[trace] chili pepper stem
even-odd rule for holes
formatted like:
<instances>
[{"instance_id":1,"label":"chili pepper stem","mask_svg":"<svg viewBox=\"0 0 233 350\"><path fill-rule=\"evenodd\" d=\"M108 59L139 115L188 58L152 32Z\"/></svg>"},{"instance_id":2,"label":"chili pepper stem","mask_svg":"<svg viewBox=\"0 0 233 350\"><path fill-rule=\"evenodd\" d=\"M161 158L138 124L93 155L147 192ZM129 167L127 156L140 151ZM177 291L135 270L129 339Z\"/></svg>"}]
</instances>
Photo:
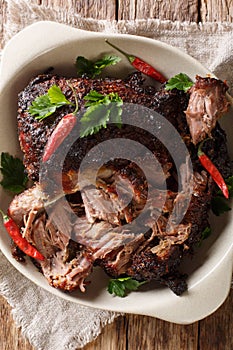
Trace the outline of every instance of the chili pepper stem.
<instances>
[{"instance_id":1,"label":"chili pepper stem","mask_svg":"<svg viewBox=\"0 0 233 350\"><path fill-rule=\"evenodd\" d=\"M0 208L0 212L2 216L4 222L8 220L9 218Z\"/></svg>"},{"instance_id":2,"label":"chili pepper stem","mask_svg":"<svg viewBox=\"0 0 233 350\"><path fill-rule=\"evenodd\" d=\"M207 138L202 141L201 142L198 147L198 157L199 157L203 155L205 155L205 154L202 149L203 145L206 141L210 140L210 138Z\"/></svg>"},{"instance_id":3,"label":"chili pepper stem","mask_svg":"<svg viewBox=\"0 0 233 350\"><path fill-rule=\"evenodd\" d=\"M78 100L77 95L72 85L70 84L68 84L68 85L72 91L73 94L75 99L75 109L72 114L75 114L73 115L77 114L78 110Z\"/></svg>"},{"instance_id":4,"label":"chili pepper stem","mask_svg":"<svg viewBox=\"0 0 233 350\"><path fill-rule=\"evenodd\" d=\"M163 84L164 83L167 81L166 77L152 66L143 60L138 57L131 55L120 49L118 47L111 43L106 39L105 38L105 42L112 47L121 53L127 58L131 65L135 68L140 72L148 76L153 78L154 80L158 81Z\"/></svg>"},{"instance_id":5,"label":"chili pepper stem","mask_svg":"<svg viewBox=\"0 0 233 350\"><path fill-rule=\"evenodd\" d=\"M119 52L123 54L129 61L130 63L134 63L132 62L134 61L136 57L133 55L131 55L127 53L113 44L111 43L106 39L105 38L105 42L109 45L115 49Z\"/></svg>"}]
</instances>

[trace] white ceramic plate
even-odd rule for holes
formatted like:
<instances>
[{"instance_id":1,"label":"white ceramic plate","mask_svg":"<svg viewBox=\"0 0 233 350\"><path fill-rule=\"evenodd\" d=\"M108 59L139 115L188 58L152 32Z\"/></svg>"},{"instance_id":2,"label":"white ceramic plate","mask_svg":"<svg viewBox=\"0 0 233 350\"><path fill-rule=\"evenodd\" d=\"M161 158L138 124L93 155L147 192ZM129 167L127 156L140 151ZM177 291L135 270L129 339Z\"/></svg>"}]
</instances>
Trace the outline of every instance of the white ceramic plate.
<instances>
[{"instance_id":1,"label":"white ceramic plate","mask_svg":"<svg viewBox=\"0 0 233 350\"><path fill-rule=\"evenodd\" d=\"M21 156L17 136L16 118L17 112L17 93L24 88L31 78L51 66L55 67L56 72L64 74L75 74L74 65L75 58L79 55L92 59L104 53L112 52L103 40L106 38L114 38L114 43L119 45L123 49L140 57L159 68L168 78L180 72L186 72L192 79L197 74L204 76L210 72L195 60L177 49L151 39L127 35L121 35L86 32L51 22L39 22L18 33L8 44L3 52L0 76L0 150ZM232 259L233 227L232 212L220 217L211 218L213 232L211 236L202 246L193 260L186 260L184 269L190 271L190 276L188 280L189 289L180 297L176 296L167 288L159 287L153 288L153 283L149 286L143 286L138 292L134 292L125 298L114 297L107 292L106 288L108 279L103 272L97 269L92 276L92 282L84 295L78 291L70 294L64 293L49 286L46 279L37 270L32 263L28 260L26 265L19 263L12 258L10 250L10 239L1 225L0 248L10 262L24 275L51 293L73 302L109 310L154 316L169 321L182 324L191 323L205 317L216 310L223 302L229 293L232 271ZM111 76L124 76L131 71L131 66L123 59L120 64L111 68ZM0 207L6 210L10 200L6 193L0 189ZM233 151L233 132L228 137L229 149ZM227 125L230 117L225 116L223 121L226 126L226 130L232 130Z\"/></svg>"}]
</instances>

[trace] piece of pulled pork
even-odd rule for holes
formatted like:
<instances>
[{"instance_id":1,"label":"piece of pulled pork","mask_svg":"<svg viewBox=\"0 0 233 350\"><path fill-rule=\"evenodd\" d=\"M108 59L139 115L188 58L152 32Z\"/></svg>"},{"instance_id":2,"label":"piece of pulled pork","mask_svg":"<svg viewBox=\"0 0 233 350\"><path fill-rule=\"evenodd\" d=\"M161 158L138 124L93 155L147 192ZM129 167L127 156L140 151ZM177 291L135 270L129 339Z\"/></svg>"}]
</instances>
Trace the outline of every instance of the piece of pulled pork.
<instances>
[{"instance_id":1,"label":"piece of pulled pork","mask_svg":"<svg viewBox=\"0 0 233 350\"><path fill-rule=\"evenodd\" d=\"M190 97L188 106L185 112L192 140L195 145L203 140L207 137L211 137L211 131L215 128L217 120L228 110L229 103L226 97L226 91L229 89L226 83L214 78L203 78L199 76L196 76L196 80L194 85L189 89Z\"/></svg>"}]
</instances>

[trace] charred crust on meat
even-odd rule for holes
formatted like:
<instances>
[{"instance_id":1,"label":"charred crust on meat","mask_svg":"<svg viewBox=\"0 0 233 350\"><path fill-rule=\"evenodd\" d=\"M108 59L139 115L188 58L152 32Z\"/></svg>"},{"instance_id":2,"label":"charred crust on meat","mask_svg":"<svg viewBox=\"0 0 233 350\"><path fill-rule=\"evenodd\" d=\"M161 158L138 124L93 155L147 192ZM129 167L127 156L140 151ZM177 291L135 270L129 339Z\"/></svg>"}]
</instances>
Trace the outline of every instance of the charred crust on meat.
<instances>
[{"instance_id":1,"label":"charred crust on meat","mask_svg":"<svg viewBox=\"0 0 233 350\"><path fill-rule=\"evenodd\" d=\"M16 246L16 245L12 240L11 245L11 253L14 259L19 262L21 263L25 263L26 259L25 261L25 253L22 252L18 246Z\"/></svg>"}]
</instances>

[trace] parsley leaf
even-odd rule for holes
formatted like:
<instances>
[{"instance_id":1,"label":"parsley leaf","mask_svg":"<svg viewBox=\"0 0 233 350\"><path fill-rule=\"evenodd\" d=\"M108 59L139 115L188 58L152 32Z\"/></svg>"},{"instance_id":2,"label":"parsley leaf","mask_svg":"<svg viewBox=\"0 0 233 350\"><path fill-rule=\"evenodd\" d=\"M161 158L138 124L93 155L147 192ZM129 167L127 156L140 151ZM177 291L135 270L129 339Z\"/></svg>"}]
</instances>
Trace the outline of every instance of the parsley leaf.
<instances>
[{"instance_id":1,"label":"parsley leaf","mask_svg":"<svg viewBox=\"0 0 233 350\"><path fill-rule=\"evenodd\" d=\"M68 105L72 103L68 100L67 100L65 96L61 90L59 86L55 85L54 85L50 87L48 91L48 96L51 103L56 105L57 106Z\"/></svg>"},{"instance_id":2,"label":"parsley leaf","mask_svg":"<svg viewBox=\"0 0 233 350\"><path fill-rule=\"evenodd\" d=\"M224 213L231 210L231 208L228 203L230 202L226 200L221 190L219 190L218 189L217 194L211 201L211 208L213 213L217 216L219 216ZM232 198L233 196L233 176L231 176L224 180L228 188L229 194L229 198Z\"/></svg>"},{"instance_id":3,"label":"parsley leaf","mask_svg":"<svg viewBox=\"0 0 233 350\"><path fill-rule=\"evenodd\" d=\"M77 74L80 76L84 75L84 74L91 78L93 78L101 73L104 68L111 65L114 65L121 61L121 58L117 56L113 55L105 55L103 58L95 61L89 60L82 56L78 56L76 60L76 62Z\"/></svg>"},{"instance_id":4,"label":"parsley leaf","mask_svg":"<svg viewBox=\"0 0 233 350\"><path fill-rule=\"evenodd\" d=\"M194 84L188 76L184 73L178 73L180 74L176 75L168 80L165 87L165 90L170 90L175 89L182 90L185 92L187 92L192 85Z\"/></svg>"},{"instance_id":5,"label":"parsley leaf","mask_svg":"<svg viewBox=\"0 0 233 350\"><path fill-rule=\"evenodd\" d=\"M91 90L84 98L85 102L86 100L85 106L88 107L94 105L96 103L100 102L100 103L102 102L105 97L106 99L105 95L103 95L100 93L94 90Z\"/></svg>"},{"instance_id":6,"label":"parsley leaf","mask_svg":"<svg viewBox=\"0 0 233 350\"><path fill-rule=\"evenodd\" d=\"M219 216L225 212L232 210L226 201L222 196L218 195L217 196L212 198L211 203L211 208L213 213L217 216Z\"/></svg>"},{"instance_id":7,"label":"parsley leaf","mask_svg":"<svg viewBox=\"0 0 233 350\"><path fill-rule=\"evenodd\" d=\"M112 123L116 123L119 128L122 124L121 116L122 114L122 108L123 102L121 98L119 97L117 93L111 93L107 95L103 95L94 90L93 90L83 98L86 100L85 107L86 105L87 109L80 120L81 123L80 138L97 133L102 128L107 128L107 122L111 121Z\"/></svg>"},{"instance_id":8,"label":"parsley leaf","mask_svg":"<svg viewBox=\"0 0 233 350\"><path fill-rule=\"evenodd\" d=\"M210 227L206 227L203 231L201 235L200 241L198 243L198 247L200 247L203 241L203 240L207 239L210 235L211 233L211 229Z\"/></svg>"},{"instance_id":9,"label":"parsley leaf","mask_svg":"<svg viewBox=\"0 0 233 350\"><path fill-rule=\"evenodd\" d=\"M41 120L47 117L52 114L56 111L56 106L51 103L49 98L48 94L37 97L35 100L34 100L29 108L29 113L32 115L36 116L36 119L40 119Z\"/></svg>"},{"instance_id":10,"label":"parsley leaf","mask_svg":"<svg viewBox=\"0 0 233 350\"><path fill-rule=\"evenodd\" d=\"M9 153L2 152L1 154L1 158L0 171L3 177L0 183L3 188L15 194L18 194L25 190L28 179L25 173L25 169L23 163L19 158L11 156Z\"/></svg>"},{"instance_id":11,"label":"parsley leaf","mask_svg":"<svg viewBox=\"0 0 233 350\"><path fill-rule=\"evenodd\" d=\"M111 294L113 294L120 297L125 297L128 291L133 291L137 290L140 286L146 283L146 281L140 282L130 277L123 277L125 278L111 279L109 281L108 288L108 292Z\"/></svg>"},{"instance_id":12,"label":"parsley leaf","mask_svg":"<svg viewBox=\"0 0 233 350\"><path fill-rule=\"evenodd\" d=\"M55 85L54 85L49 88L48 93L41 96L39 96L33 101L28 110L31 115L35 116L35 119L40 120L40 121L44 119L53 114L56 110L58 108L65 105L72 105L72 103L68 100L66 98L59 87Z\"/></svg>"},{"instance_id":13,"label":"parsley leaf","mask_svg":"<svg viewBox=\"0 0 233 350\"><path fill-rule=\"evenodd\" d=\"M233 195L233 176L229 176L231 177L228 177L225 181L228 188L229 193L229 197L232 197Z\"/></svg>"}]
</instances>

